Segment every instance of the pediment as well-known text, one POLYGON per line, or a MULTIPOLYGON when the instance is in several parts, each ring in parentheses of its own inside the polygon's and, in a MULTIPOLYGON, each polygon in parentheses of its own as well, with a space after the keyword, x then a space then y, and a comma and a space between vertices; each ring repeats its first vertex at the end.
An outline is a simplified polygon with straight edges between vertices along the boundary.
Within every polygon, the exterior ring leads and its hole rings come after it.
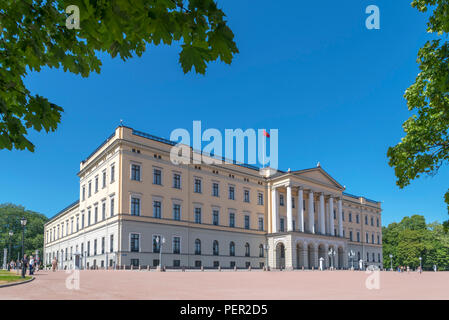
POLYGON ((293 175, 297 176, 306 180, 315 181, 322 184, 328 185, 332 187, 344 190, 345 188, 341 185, 333 178, 323 169, 321 167, 318 167, 309 169, 301 170, 300 170, 292 172, 293 175))

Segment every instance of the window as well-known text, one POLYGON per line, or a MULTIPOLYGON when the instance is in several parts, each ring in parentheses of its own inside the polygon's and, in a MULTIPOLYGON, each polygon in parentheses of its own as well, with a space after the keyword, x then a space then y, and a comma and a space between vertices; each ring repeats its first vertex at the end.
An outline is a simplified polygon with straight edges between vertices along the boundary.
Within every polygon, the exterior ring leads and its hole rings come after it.
POLYGON ((197 268, 201 268, 202 264, 203 263, 199 260, 196 260, 195 263, 195 267, 197 268))
POLYGON ((99 179, 98 174, 95 178, 95 193, 97 193, 99 189, 99 179))
POLYGON ((106 204, 103 200, 102 205, 102 220, 105 220, 106 218, 106 204))
POLYGON ((219 197, 219 184, 214 182, 212 186, 212 195, 216 197, 219 197))
POLYGON ((380 237, 381 236, 377 235, 377 244, 380 244, 380 237))
POLYGON ((84 212, 81 216, 81 227, 83 230, 84 226, 84 212))
POLYGON ((264 200, 263 196, 263 193, 260 193, 259 191, 258 196, 258 205, 263 205, 264 203, 263 198, 264 200))
POLYGON ((196 239, 195 242, 195 255, 201 255, 201 243, 200 239, 196 239))
POLYGON ((97 223, 98 221, 98 206, 95 206, 94 211, 94 223, 97 223))
POLYGON ((131 259, 131 265, 134 267, 138 267, 139 265, 139 259, 131 259))
POLYGON ((231 269, 235 268, 236 265, 235 261, 230 261, 230 267, 231 269))
POLYGON ((138 181, 142 180, 141 179, 141 169, 140 165, 134 164, 132 164, 131 167, 131 180, 138 181))
POLYGON ((201 208, 197 207, 196 209, 195 207, 194 213, 195 219, 195 223, 200 224, 201 224, 201 208))
POLYGON ((104 254, 105 252, 105 237, 102 237, 102 241, 101 246, 102 246, 101 249, 101 253, 104 254))
POLYGON ((213 255, 219 255, 219 244, 217 240, 214 240, 213 245, 213 255))
POLYGON ((160 238, 162 238, 158 235, 154 235, 156 236, 153 236, 153 253, 160 253, 160 238))
POLYGON ((295 208, 295 198, 293 197, 291 198, 292 204, 292 208, 295 208))
MULTIPOLYGON (((360 234, 361 233, 357 232, 357 242, 360 242, 360 234)), ((360 260, 360 259, 359 258, 359 260, 360 260)))
MULTIPOLYGON (((352 213, 350 212, 348 216, 349 223, 350 222, 352 222, 352 213)), ((335 218, 335 210, 334 212, 334 220, 335 218)))
POLYGON ((249 203, 250 201, 250 194, 249 190, 244 190, 244 202, 245 202, 249 203))
POLYGON ((131 200, 131 215, 138 216, 140 216, 140 199, 138 198, 132 197, 131 200))
POLYGON ((195 193, 199 193, 203 192, 201 190, 201 179, 195 178, 194 183, 194 191, 195 193))
POLYGON ((229 226, 231 227, 235 227, 235 215, 234 213, 230 213, 229 216, 229 226))
POLYGON ((111 182, 112 184, 115 180, 115 165, 113 164, 110 169, 111 175, 110 173, 111 178, 111 182))
POLYGON ((350 241, 354 240, 353 239, 353 233, 351 230, 349 234, 350 241))
POLYGON ((219 265, 219 261, 213 261, 213 266, 214 268, 218 268, 220 264, 219 265))
POLYGON ((263 258, 264 256, 264 248, 263 244, 260 244, 259 247, 259 257, 263 258))
POLYGON ((162 185, 162 173, 160 169, 153 169, 153 184, 158 185, 162 185))
POLYGON ((250 256, 250 247, 249 243, 246 243, 245 246, 245 256, 248 257, 250 256))
POLYGON ((180 252, 180 237, 173 237, 173 254, 179 254, 180 252))
POLYGON ((279 202, 280 206, 284 206, 284 196, 285 195, 281 194, 279 196, 279 202))
POLYGON ((283 232, 284 232, 284 218, 281 218, 280 221, 280 231, 283 232))
POLYGON ((90 256, 90 241, 88 241, 87 244, 87 256, 90 256))
POLYGON ((381 257, 379 252, 378 255, 378 262, 381 262, 381 257))
POLYGON ((370 223, 371 221, 371 226, 374 226, 374 219, 372 216, 370 220, 371 220, 370 223))
POLYGON ((111 198, 110 201, 110 213, 111 217, 114 216, 114 198, 111 198))
POLYGON ((369 243, 369 237, 367 232, 366 235, 366 243, 369 243))
POLYGON ((368 225, 368 216, 365 216, 365 224, 368 225))
POLYGON ((91 223, 91 211, 89 208, 88 213, 88 227, 91 223))
POLYGON ((173 188, 180 189, 181 189, 181 175, 176 173, 174 173, 173 176, 173 188))
POLYGON ((358 225, 359 221, 359 216, 357 213, 356 218, 356 222, 358 225))
POLYGON ((258 220, 258 229, 261 231, 265 230, 264 229, 264 222, 263 217, 259 217, 258 220))
POLYGON ((94 255, 97 255, 97 239, 95 239, 94 242, 94 255))
POLYGON ((181 217, 181 206, 178 204, 173 204, 173 218, 174 220, 178 220, 179 221, 181 217))
POLYGON ((161 203, 162 202, 154 200, 156 201, 153 201, 153 217, 155 218, 159 218, 160 220, 161 216, 161 203))
POLYGON ((244 218, 244 225, 245 229, 250 229, 250 217, 249 215, 245 215, 244 218))
POLYGON ((379 218, 376 219, 377 225, 378 228, 379 226, 379 218))
POLYGON ((173 267, 180 267, 180 260, 173 260, 173 267))
POLYGON ((235 243, 231 241, 229 247, 229 255, 231 256, 235 256, 235 243))
POLYGON ((374 237, 375 239, 374 234, 372 234, 372 242, 370 243, 374 244, 375 242, 374 237))
POLYGON ((345 213, 346 212, 342 211, 342 221, 345 221, 345 213))
POLYGON ((79 218, 77 215, 76 222, 76 232, 80 231, 79 230, 79 218))
POLYGON ((91 197, 91 190, 92 192, 91 188, 92 190, 91 185, 91 181, 89 181, 88 184, 88 197, 91 197))
POLYGON ((369 253, 367 251, 366 255, 367 259, 367 262, 369 262, 369 253))
POLYGON ((106 171, 103 171, 102 174, 102 188, 105 188, 106 186, 106 171))
POLYGON ((84 184, 82 187, 82 201, 86 200, 85 199, 85 193, 86 189, 84 184))
POLYGON ((110 235, 110 252, 112 253, 114 250, 114 235, 110 235))
POLYGON ((231 200, 235 200, 235 187, 233 186, 229 186, 229 199, 231 200))
POLYGON ((219 211, 217 210, 213 210, 213 225, 219 225, 219 211))

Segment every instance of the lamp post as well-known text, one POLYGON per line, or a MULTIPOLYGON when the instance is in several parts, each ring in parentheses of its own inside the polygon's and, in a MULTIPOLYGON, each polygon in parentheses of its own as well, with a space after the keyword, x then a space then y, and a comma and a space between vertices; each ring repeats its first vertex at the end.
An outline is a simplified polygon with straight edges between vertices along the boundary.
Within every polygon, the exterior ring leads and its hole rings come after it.
POLYGON ((353 262, 354 262, 355 252, 353 250, 349 250, 351 251, 348 254, 348 255, 351 261, 351 268, 353 271, 354 267, 353 262))
POLYGON ((420 263, 420 272, 422 269, 422 258, 420 255, 419 259, 420 263))
POLYGON ((26 277, 25 276, 26 271, 26 267, 24 261, 24 237, 25 227, 27 223, 27 219, 24 217, 21 218, 22 232, 22 278, 26 277))
POLYGON ((162 246, 165 242, 165 238, 160 236, 159 235, 156 239, 156 241, 159 247, 159 269, 162 270, 162 246))
POLYGON ((335 252, 334 248, 330 248, 328 254, 331 261, 331 269, 332 271, 334 267, 333 266, 333 261, 336 254, 336 250, 335 252))
POLYGON ((390 263, 391 267, 390 270, 393 271, 392 262, 393 255, 391 254, 389 255, 390 259, 390 263))
POLYGON ((9 263, 8 261, 10 261, 12 257, 11 250, 11 239, 14 233, 12 232, 14 231, 9 231, 9 248, 8 255, 7 263, 9 263))
POLYGON ((265 270, 268 271, 268 260, 269 262, 268 257, 269 246, 268 244, 264 244, 264 249, 266 252, 266 265, 265 270))

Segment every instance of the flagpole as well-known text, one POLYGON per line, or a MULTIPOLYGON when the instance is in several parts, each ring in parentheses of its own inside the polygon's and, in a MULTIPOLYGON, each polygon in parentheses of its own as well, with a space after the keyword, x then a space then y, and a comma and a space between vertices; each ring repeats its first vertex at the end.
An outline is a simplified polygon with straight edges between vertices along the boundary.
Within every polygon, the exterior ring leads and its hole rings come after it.
MULTIPOLYGON (((265 148, 266 138, 264 133, 263 138, 264 136, 263 149, 263 169, 265 165, 265 148)), ((265 132, 265 129, 264 130, 265 132)))

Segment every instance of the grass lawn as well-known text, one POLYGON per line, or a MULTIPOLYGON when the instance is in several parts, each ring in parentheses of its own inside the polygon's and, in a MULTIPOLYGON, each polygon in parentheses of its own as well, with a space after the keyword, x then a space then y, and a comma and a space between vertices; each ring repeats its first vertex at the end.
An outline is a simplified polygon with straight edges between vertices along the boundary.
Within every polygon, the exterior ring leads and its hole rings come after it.
POLYGON ((9 272, 6 270, 0 270, 0 285, 5 284, 16 282, 19 282, 31 279, 31 277, 26 275, 24 279, 19 275, 16 274, 16 271, 10 272, 9 272))

